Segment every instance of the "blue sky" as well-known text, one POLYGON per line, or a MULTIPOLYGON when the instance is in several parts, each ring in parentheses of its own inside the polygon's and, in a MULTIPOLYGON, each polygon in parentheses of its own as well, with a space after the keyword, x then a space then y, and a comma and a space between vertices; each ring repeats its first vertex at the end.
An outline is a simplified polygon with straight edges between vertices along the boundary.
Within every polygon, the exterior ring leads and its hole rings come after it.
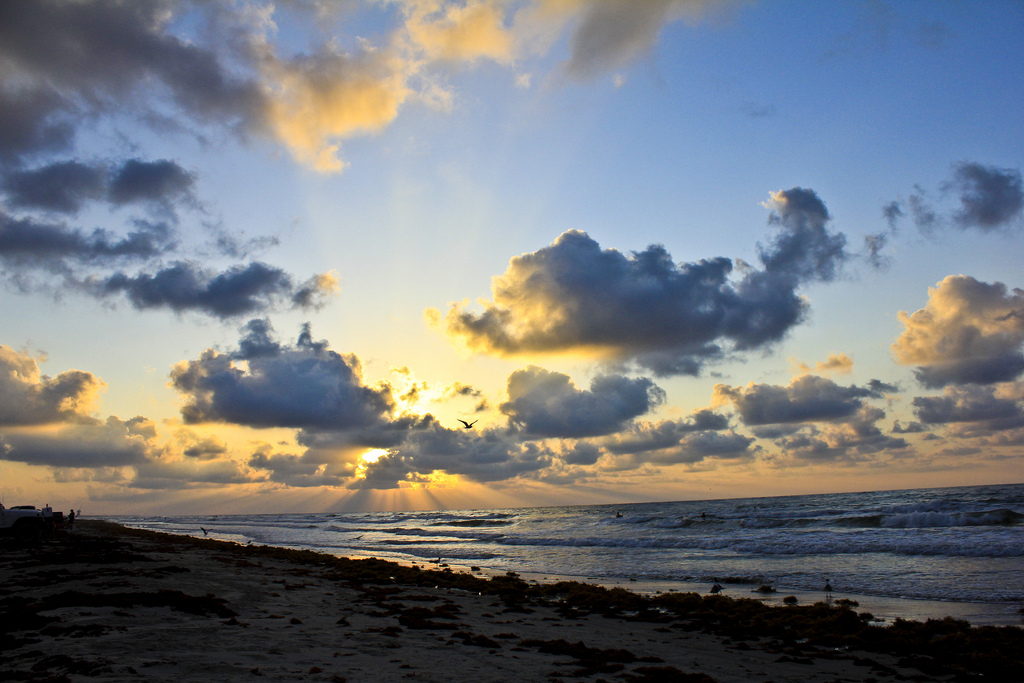
POLYGON ((102 512, 374 509, 622 502, 1020 481, 1024 454, 1024 297, 1022 293, 1024 8, 1016 2, 704 2, 599 0, 294 2, 277 3, 10 2, 0 13, 0 448, 0 485, 5 504, 48 502, 102 512))

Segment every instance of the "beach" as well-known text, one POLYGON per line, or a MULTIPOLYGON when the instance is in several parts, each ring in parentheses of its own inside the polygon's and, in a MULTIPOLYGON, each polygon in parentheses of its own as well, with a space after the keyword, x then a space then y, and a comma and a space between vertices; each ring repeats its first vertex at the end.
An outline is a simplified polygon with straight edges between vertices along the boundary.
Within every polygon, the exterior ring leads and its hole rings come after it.
POLYGON ((85 519, 34 547, 4 541, 0 562, 0 608, 3 612, 0 680, 37 681, 522 681, 799 681, 803 683, 845 681, 958 680, 981 674, 984 680, 1024 680, 1024 630, 1018 627, 971 627, 964 621, 898 621, 881 626, 849 606, 823 604, 768 607, 757 601, 676 593, 651 597, 574 582, 538 586, 510 573, 489 578, 428 563, 415 567, 371 559, 350 560, 317 553, 162 534, 85 519))

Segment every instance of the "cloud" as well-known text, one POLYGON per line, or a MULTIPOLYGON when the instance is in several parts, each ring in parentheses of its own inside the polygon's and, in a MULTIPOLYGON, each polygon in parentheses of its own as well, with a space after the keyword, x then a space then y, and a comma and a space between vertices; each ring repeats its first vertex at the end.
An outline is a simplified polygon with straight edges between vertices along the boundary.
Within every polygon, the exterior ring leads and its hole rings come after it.
POLYGON ((134 464, 135 476, 129 481, 125 482, 125 486, 136 489, 161 490, 178 490, 207 487, 220 487, 235 484, 246 484, 261 481, 261 478, 245 468, 241 463, 228 459, 206 460, 188 459, 183 461, 153 458, 134 464))
POLYGON ((954 166, 954 176, 950 186, 957 191, 960 207, 954 214, 954 223, 962 229, 975 228, 988 231, 1008 225, 1021 215, 1024 204, 1024 184, 1019 169, 1001 169, 972 162, 962 162, 954 166))
POLYGON ((647 412, 664 400, 664 393, 647 378, 630 379, 622 376, 600 376, 593 379, 589 391, 578 389, 567 375, 531 366, 510 374, 507 383, 508 400, 499 406, 499 410, 509 418, 510 424, 532 436, 574 438, 607 434, 620 430, 632 419, 647 412))
POLYGON ((21 209, 39 209, 64 213, 77 213, 87 201, 100 199, 104 196, 107 179, 105 169, 73 161, 65 161, 50 164, 36 169, 16 171, 7 174, 2 183, 10 206, 21 209))
POLYGON ((40 266, 52 270, 67 270, 77 263, 106 263, 129 259, 147 259, 168 251, 173 246, 169 228, 161 223, 138 223, 135 230, 120 238, 107 230, 98 229, 88 232, 58 224, 40 222, 30 219, 15 219, 0 211, 0 262, 10 267, 40 266))
MULTIPOLYGON (((407 103, 415 101, 439 107, 450 106, 451 96, 437 72, 451 64, 471 64, 483 58, 510 66, 527 54, 546 53, 570 26, 570 56, 562 69, 572 78, 583 79, 621 68, 652 49, 663 26, 682 17, 700 18, 711 8, 730 3, 683 0, 652 0, 639 4, 622 0, 536 0, 517 7, 513 16, 506 16, 507 4, 482 0, 453 3, 413 0, 398 3, 400 22, 375 40, 362 38, 352 46, 329 34, 299 53, 290 54, 276 40, 279 19, 306 8, 285 2, 274 8, 218 3, 198 5, 168 0, 141 3, 40 1, 29 3, 4 3, 0 11, 0 57, 6 73, 0 98, 0 158, 19 162, 39 154, 71 150, 78 127, 99 117, 133 115, 143 122, 174 119, 180 130, 188 123, 235 132, 244 139, 257 135, 283 143, 300 162, 326 172, 342 171, 347 164, 338 154, 341 142, 354 136, 377 133, 389 126, 407 103)), ((333 16, 345 10, 320 4, 320 12, 333 16)))
POLYGON ((712 432, 726 430, 729 425, 729 418, 706 408, 693 412, 690 417, 680 420, 666 420, 654 423, 645 421, 632 424, 625 430, 609 439, 602 441, 602 445, 611 453, 619 455, 624 454, 635 454, 678 447, 687 436, 696 432, 712 432))
POLYGON ((0 436, 0 459, 22 462, 29 464, 56 467, 91 468, 115 467, 142 464, 155 449, 152 439, 152 422, 145 418, 139 417, 124 421, 112 416, 104 422, 96 421, 80 424, 65 424, 54 430, 5 430, 0 436))
POLYGON ((912 401, 917 419, 926 424, 978 423, 988 430, 1012 429, 1024 426, 1024 408, 1019 397, 1000 396, 994 387, 980 386, 967 386, 963 387, 946 387, 942 396, 932 397, 917 397, 912 401))
POLYGON ((3 187, 9 204, 14 208, 72 214, 78 213, 88 201, 106 200, 116 207, 131 204, 146 204, 172 211, 176 203, 196 204, 194 193, 196 176, 170 160, 147 161, 136 159, 128 159, 118 166, 109 167, 101 164, 91 165, 72 160, 55 162, 37 168, 10 170, 3 179, 3 187))
POLYGON ((792 459, 817 462, 852 461, 864 461, 876 454, 889 451, 900 452, 911 447, 904 438, 885 436, 875 424, 886 416, 883 410, 869 406, 862 406, 844 422, 836 424, 827 424, 820 427, 806 427, 797 433, 779 438, 775 443, 785 455, 787 460, 792 459))
POLYGON ((1020 351, 1024 341, 1024 291, 1017 289, 1009 291, 1003 283, 985 283, 965 275, 950 275, 929 289, 929 300, 925 307, 911 314, 902 311, 897 315, 906 328, 892 346, 892 353, 900 364, 917 366, 914 372, 921 383, 930 388, 969 383, 988 384, 1016 379, 1024 372, 1024 354, 1020 351))
POLYGON ((723 384, 715 384, 712 405, 732 404, 737 411, 743 424, 750 426, 806 422, 845 420, 856 414, 863 407, 865 398, 881 398, 881 394, 872 389, 853 386, 843 387, 828 379, 813 375, 802 375, 792 380, 789 386, 782 386, 750 383, 745 387, 733 387, 723 384))
POLYGON ((667 465, 684 463, 693 464, 711 457, 731 459, 750 456, 761 448, 754 445, 755 439, 738 433, 729 428, 729 418, 709 409, 699 409, 686 419, 655 422, 638 422, 621 432, 600 441, 601 446, 615 457, 615 469, 634 469, 648 463, 667 465))
POLYGON ((196 179, 194 174, 187 171, 175 162, 168 160, 146 161, 135 159, 129 159, 112 173, 109 186, 109 198, 112 203, 120 205, 139 202, 146 202, 169 205, 173 201, 193 199, 193 192, 196 179))
POLYGON ((895 420, 891 432, 894 434, 906 434, 923 433, 927 432, 927 428, 919 422, 913 421, 904 425, 899 420, 895 420))
MULTIPOLYGON (((931 199, 925 189, 917 185, 906 201, 912 220, 922 232, 933 232, 936 228, 949 226, 962 230, 974 229, 985 232, 1024 225, 1024 183, 1020 170, 985 165, 977 162, 964 161, 953 164, 952 178, 940 184, 940 205, 931 199), (941 206, 941 199, 953 195, 958 207, 941 206)), ((902 201, 892 201, 882 208, 891 230, 895 230, 898 220, 905 215, 902 201)))
POLYGON ((266 470, 271 481, 291 486, 302 487, 332 486, 337 487, 346 485, 355 474, 355 466, 350 463, 324 463, 308 455, 272 454, 269 447, 262 447, 253 454, 247 464, 254 469, 266 470))
POLYGON ((844 353, 835 354, 831 353, 826 360, 817 362, 813 368, 805 363, 801 362, 795 362, 795 366, 797 371, 804 374, 808 374, 814 372, 821 374, 833 373, 842 374, 848 374, 852 372, 853 366, 853 362, 851 358, 844 353))
POLYGON ((184 457, 202 460, 209 460, 224 457, 228 451, 227 444, 220 438, 214 435, 201 436, 187 429, 180 429, 176 436, 184 457))
POLYGON ((846 256, 843 237, 826 232, 827 212, 813 191, 798 189, 772 194, 772 223, 780 230, 769 246, 759 248, 764 270, 745 267, 739 280, 731 283, 732 260, 722 257, 677 266, 663 246, 655 245, 629 255, 601 247, 584 232, 568 231, 547 248, 512 258, 506 272, 492 280, 493 302, 481 301, 484 311, 478 314, 465 310, 465 304, 454 304, 444 317, 435 309, 427 310, 427 320, 476 352, 506 355, 536 352, 597 351, 620 361, 631 361, 659 375, 698 374, 704 362, 724 356, 727 344, 739 351, 766 347, 779 340, 806 316, 807 302, 795 292, 804 282, 834 278, 846 256))
POLYGON ((845 235, 830 233, 827 229, 830 216, 824 204, 814 191, 798 187, 785 191, 772 192, 766 206, 773 210, 768 222, 780 225, 782 229, 767 248, 759 245, 758 251, 766 272, 788 274, 802 281, 830 281, 835 278, 840 267, 849 257, 845 250, 846 240, 845 235))
POLYGON ((514 37, 504 24, 504 14, 502 6, 492 2, 470 1, 460 5, 452 4, 446 5, 432 0, 406 3, 406 28, 414 44, 426 53, 429 58, 447 61, 472 61, 484 57, 502 63, 510 63, 515 55, 514 37))
MULTIPOLYGON (((14 90, 0 87, 0 160, 12 165, 30 154, 61 151, 69 147, 74 139, 75 128, 71 121, 74 108, 66 99, 49 89, 28 90, 24 89, 14 90)), ((10 10, 10 3, 3 3, 0 12, 10 10)), ((0 13, 0 32, 3 31, 4 22, 0 13)), ((0 38, 0 55, 3 55, 3 40, 0 38)))
MULTIPOLYGON (((253 345, 244 345, 241 353, 223 353, 208 348, 197 360, 178 363, 171 371, 171 384, 187 401, 180 411, 186 423, 224 422, 255 427, 289 427, 341 431, 374 426, 388 419, 395 406, 388 385, 373 388, 363 385, 360 364, 355 355, 341 355, 327 348, 326 342, 313 342, 307 327, 294 346, 279 346, 276 353, 252 356, 253 345)), ((252 340, 254 332, 261 327, 250 322, 245 339, 252 340)))
POLYGON ((408 481, 437 472, 463 476, 478 482, 500 481, 535 472, 551 465, 557 455, 544 445, 530 442, 521 443, 507 435, 494 431, 448 430, 435 422, 427 428, 409 432, 402 444, 366 466, 364 477, 354 481, 349 485, 356 488, 395 488, 400 481, 408 481))
POLYGON ((281 269, 259 262, 244 266, 234 266, 221 273, 211 273, 191 263, 180 262, 152 274, 142 273, 132 277, 120 272, 94 285, 90 288, 103 296, 123 292, 137 309, 168 308, 177 312, 196 311, 222 318, 256 313, 274 306, 278 301, 290 299, 294 307, 307 307, 321 302, 322 298, 333 292, 334 277, 330 275, 319 276, 297 288, 288 274, 281 269))
POLYGON ((0 345, 0 427, 39 425, 68 422, 90 422, 89 412, 98 404, 99 392, 106 386, 99 378, 88 372, 76 370, 65 371, 53 378, 41 374, 35 359, 6 345, 0 345))
POLYGON ((274 94, 267 103, 267 119, 272 132, 287 145, 298 160, 322 172, 339 172, 348 165, 338 158, 338 139, 360 134, 379 132, 396 118, 400 107, 414 94, 408 83, 411 65, 388 51, 368 51, 354 55, 340 54, 325 47, 315 55, 284 61, 271 54, 263 55, 261 67, 274 94))
POLYGON ((637 57, 653 49, 661 29, 669 19, 671 10, 680 3, 669 0, 648 0, 640 4, 626 0, 598 0, 583 9, 577 26, 570 38, 571 57, 564 66, 565 72, 576 79, 588 79, 626 65, 637 57))

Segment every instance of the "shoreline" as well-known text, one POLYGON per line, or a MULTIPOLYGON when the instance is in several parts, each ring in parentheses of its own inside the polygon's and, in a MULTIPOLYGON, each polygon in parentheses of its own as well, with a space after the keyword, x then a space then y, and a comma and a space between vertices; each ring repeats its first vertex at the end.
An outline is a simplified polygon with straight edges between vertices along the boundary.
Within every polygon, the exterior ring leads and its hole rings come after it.
MULTIPOLYGON (((944 600, 850 593, 838 590, 833 593, 833 600, 853 600, 858 611, 867 611, 876 616, 879 624, 892 623, 899 618, 921 622, 949 617, 970 622, 972 626, 1024 626, 1024 605, 1011 602, 984 602, 965 600, 944 600)), ((608 588, 620 588, 647 596, 663 593, 688 593, 709 594, 710 585, 703 582, 594 577, 538 571, 516 571, 523 579, 544 584, 563 582, 580 582, 608 588)), ((797 604, 807 605, 824 600, 824 592, 788 588, 780 586, 770 593, 758 593, 756 584, 730 582, 726 580, 720 582, 724 588, 722 595, 733 598, 749 598, 774 606, 782 606, 784 597, 792 596, 797 598, 797 604)), ((335 557, 351 559, 380 559, 404 566, 419 566, 430 568, 434 563, 430 560, 417 561, 385 557, 369 553, 350 552, 346 553, 309 549, 335 557)), ((488 567, 481 562, 475 574, 486 579, 506 572, 488 567)), ((464 561, 446 560, 453 570, 470 572, 476 565, 464 561)), ((203 536, 156 531, 186 538, 204 540, 203 536)), ((125 526, 148 532, 151 528, 125 526)), ((216 539, 228 543, 239 544, 230 539, 216 539)))
POLYGON ((952 619, 873 625, 852 609, 820 604, 769 608, 756 600, 673 593, 650 596, 578 582, 536 584, 511 574, 485 579, 465 572, 416 569, 381 560, 350 560, 310 551, 294 551, 132 529, 101 521, 83 520, 74 529, 29 548, 4 541, 0 559, 0 608, 9 615, 0 628, 6 647, 0 680, 54 681, 218 681, 257 676, 264 680, 355 681, 582 681, 801 682, 931 680, 982 673, 994 680, 1024 679, 1024 628, 972 626, 952 619))
MULTIPOLYGON (((835 590, 832 600, 852 600, 857 611, 867 611, 874 615, 878 624, 891 623, 897 619, 923 621, 948 617, 965 620, 976 626, 1024 626, 1024 605, 1018 603, 963 601, 873 595, 835 590)), ((562 581, 581 582, 611 588, 621 588, 647 596, 676 592, 680 593, 693 592, 704 595, 709 593, 709 584, 702 582, 675 580, 618 578, 566 575, 547 572, 517 571, 525 580, 546 584, 562 581)), ((824 592, 795 589, 779 586, 771 593, 758 593, 756 584, 731 582, 723 579, 723 595, 727 597, 755 599, 771 606, 782 606, 784 597, 793 596, 799 605, 808 605, 825 600, 824 592)), ((404 566, 432 567, 434 562, 427 560, 416 562, 411 560, 383 557, 371 553, 353 552, 346 553, 312 549, 334 557, 353 559, 378 559, 404 566)), ((455 571, 470 572, 476 565, 463 561, 449 560, 445 562, 455 571)), ((472 573, 487 578, 505 573, 503 571, 486 567, 483 560, 479 567, 481 571, 472 573)), ((188 534, 169 534, 183 537, 207 540, 204 536, 188 534)), ((147 531, 154 530, 124 525, 126 528, 147 531)), ((239 543, 230 539, 215 539, 228 543, 239 543)))

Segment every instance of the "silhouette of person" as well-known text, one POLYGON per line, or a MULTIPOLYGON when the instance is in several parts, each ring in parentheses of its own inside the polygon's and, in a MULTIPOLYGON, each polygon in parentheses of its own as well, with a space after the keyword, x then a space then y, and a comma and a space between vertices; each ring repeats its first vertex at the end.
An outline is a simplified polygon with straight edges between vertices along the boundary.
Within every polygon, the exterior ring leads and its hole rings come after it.
POLYGON ((830 580, 827 579, 824 588, 827 603, 831 601, 833 589, 830 583, 830 580))
POLYGON ((67 527, 68 529, 72 529, 74 525, 75 517, 75 513, 74 509, 71 509, 68 516, 67 527))

